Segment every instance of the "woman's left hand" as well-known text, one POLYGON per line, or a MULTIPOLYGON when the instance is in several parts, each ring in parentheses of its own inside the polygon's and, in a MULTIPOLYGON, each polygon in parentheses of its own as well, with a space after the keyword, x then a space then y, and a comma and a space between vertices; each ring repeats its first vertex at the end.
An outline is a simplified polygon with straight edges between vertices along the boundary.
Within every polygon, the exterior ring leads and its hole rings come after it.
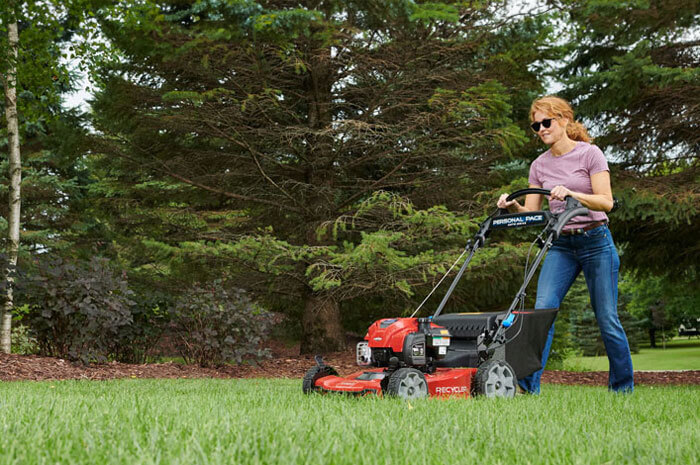
POLYGON ((550 198, 562 201, 568 196, 573 196, 572 191, 561 185, 559 185, 550 190, 550 198))

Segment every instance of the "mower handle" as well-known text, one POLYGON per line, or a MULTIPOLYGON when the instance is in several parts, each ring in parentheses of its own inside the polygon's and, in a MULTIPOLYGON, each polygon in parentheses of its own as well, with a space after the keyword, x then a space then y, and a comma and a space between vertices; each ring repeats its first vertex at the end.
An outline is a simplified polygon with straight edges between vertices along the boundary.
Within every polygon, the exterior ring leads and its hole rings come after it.
POLYGON ((549 189, 537 188, 526 188, 517 191, 511 194, 507 197, 506 201, 510 201, 520 197, 527 194, 535 194, 550 195, 551 191, 549 189))
MULTIPOLYGON (((535 194, 550 195, 551 191, 547 189, 539 188, 524 188, 526 189, 521 189, 509 195, 506 199, 506 201, 511 201, 524 195, 531 194, 535 194)), ((497 215, 504 215, 510 212, 506 209, 498 209, 497 215)))
MULTIPOLYGON (((506 199, 506 201, 510 201, 520 197, 524 195, 531 194, 540 194, 549 196, 552 192, 548 189, 540 188, 526 188, 517 191, 509 195, 506 199)), ((567 210, 577 207, 581 205, 576 199, 571 196, 567 195, 565 198, 567 210)), ((498 214, 500 215, 509 213, 507 209, 499 209, 498 214)))

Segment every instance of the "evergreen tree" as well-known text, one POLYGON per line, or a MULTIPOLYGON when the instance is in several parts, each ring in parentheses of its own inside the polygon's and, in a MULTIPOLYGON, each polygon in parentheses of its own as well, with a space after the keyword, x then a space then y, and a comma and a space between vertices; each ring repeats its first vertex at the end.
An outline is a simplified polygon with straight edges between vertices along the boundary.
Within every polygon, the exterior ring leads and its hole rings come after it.
MULTIPOLYGON (((98 208, 118 219, 105 222, 107 236, 120 239, 111 250, 138 270, 167 278, 199 280, 224 275, 264 294, 278 296, 276 304, 300 318, 304 353, 343 348, 340 303, 379 294, 388 308, 396 308, 413 295, 415 285, 434 282, 456 256, 455 249, 475 227, 475 222, 449 212, 456 207, 481 214, 479 203, 465 194, 476 192, 494 163, 505 158, 525 142, 524 134, 512 116, 515 103, 519 115, 540 84, 529 66, 540 58, 534 43, 544 40, 551 31, 533 19, 517 22, 505 18, 501 2, 416 2, 407 0, 226 2, 205 0, 134 2, 103 14, 102 29, 119 50, 122 58, 101 69, 102 88, 94 103, 102 156, 94 165, 104 177, 98 187, 111 197, 98 208)), ((502 299, 507 282, 485 278, 510 251, 523 255, 522 249, 505 244, 480 264, 482 292, 502 299)), ((504 276, 520 273, 509 267, 504 276)))

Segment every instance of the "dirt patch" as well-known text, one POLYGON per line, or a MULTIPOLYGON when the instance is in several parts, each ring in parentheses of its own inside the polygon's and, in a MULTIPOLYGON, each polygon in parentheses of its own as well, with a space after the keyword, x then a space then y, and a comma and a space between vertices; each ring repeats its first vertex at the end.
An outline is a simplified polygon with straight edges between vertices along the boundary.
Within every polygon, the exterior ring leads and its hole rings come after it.
MULTIPOLYGON (((60 359, 47 357, 0 354, 0 381, 85 379, 100 380, 123 378, 292 378, 301 379, 306 371, 315 363, 312 356, 299 356, 296 347, 277 346, 273 348, 273 357, 255 364, 209 368, 171 363, 145 364, 141 365, 117 363, 98 364, 85 366, 60 359)), ((656 372, 635 372, 635 384, 652 385, 700 385, 700 370, 688 371, 656 372)), ((545 371, 541 380, 545 383, 607 386, 607 372, 585 372, 545 371)), ((352 350, 325 355, 324 362, 336 368, 342 376, 358 370, 352 350)))

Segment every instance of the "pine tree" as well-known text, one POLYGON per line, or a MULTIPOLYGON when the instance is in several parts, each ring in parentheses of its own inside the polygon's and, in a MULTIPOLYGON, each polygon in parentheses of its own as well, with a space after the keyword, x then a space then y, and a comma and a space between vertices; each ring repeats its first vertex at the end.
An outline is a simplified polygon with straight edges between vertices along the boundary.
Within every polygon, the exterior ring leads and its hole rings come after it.
MULTIPOLYGON (((265 294, 278 296, 277 306, 300 318, 303 352, 334 350, 344 347, 339 304, 380 294, 395 309, 397 296, 412 297, 414 285, 430 283, 455 256, 455 243, 475 228, 475 223, 438 206, 474 208, 477 203, 463 195, 484 179, 493 163, 506 157, 525 142, 524 134, 511 115, 540 85, 528 66, 539 59, 536 49, 527 45, 549 34, 530 19, 520 22, 504 19, 501 2, 317 1, 220 2, 211 1, 139 3, 103 16, 103 31, 120 50, 121 60, 101 69, 102 90, 94 103, 102 157, 95 166, 104 176, 101 186, 124 216, 107 226, 116 237, 132 236, 131 242, 119 242, 116 252, 141 270, 153 270, 169 258, 168 277, 203 279, 208 274, 224 274, 265 294)), ((484 286, 494 295, 506 284, 483 278, 484 286)))

